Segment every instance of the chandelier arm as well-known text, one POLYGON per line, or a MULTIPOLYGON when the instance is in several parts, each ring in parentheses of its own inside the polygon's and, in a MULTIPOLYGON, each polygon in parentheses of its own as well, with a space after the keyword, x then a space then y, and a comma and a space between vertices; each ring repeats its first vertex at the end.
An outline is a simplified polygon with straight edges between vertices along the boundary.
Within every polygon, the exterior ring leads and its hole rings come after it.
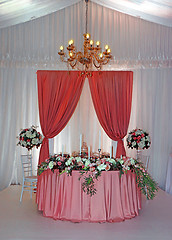
POLYGON ((76 58, 74 62, 74 60, 70 62, 69 63, 72 68, 74 68, 75 67, 77 63, 77 59, 76 58))
POLYGON ((61 61, 67 63, 68 61, 65 53, 64 55, 60 55, 60 57, 61 61))
POLYGON ((94 58, 93 59, 93 65, 98 69, 102 68, 101 67, 100 63, 94 58))

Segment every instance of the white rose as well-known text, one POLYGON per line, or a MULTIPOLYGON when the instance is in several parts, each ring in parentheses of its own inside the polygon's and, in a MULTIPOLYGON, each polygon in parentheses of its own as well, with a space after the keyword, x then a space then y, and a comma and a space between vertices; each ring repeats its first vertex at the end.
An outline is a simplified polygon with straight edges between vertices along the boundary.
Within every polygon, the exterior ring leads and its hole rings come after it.
POLYGON ((133 165, 135 164, 135 160, 132 158, 130 158, 130 162, 132 166, 133 165))
POLYGON ((120 159, 117 161, 122 165, 124 162, 124 160, 120 159))
POLYGON ((136 134, 137 136, 142 134, 142 131, 138 130, 137 129, 136 134))
POLYGON ((50 161, 48 165, 49 169, 51 169, 55 166, 54 165, 53 161, 50 161))
POLYGON ((77 157, 75 158, 77 162, 81 162, 81 157, 77 157))
POLYGON ((128 141, 130 142, 132 139, 131 135, 128 136, 128 141))
POLYGON ((109 158, 108 157, 107 161, 113 164, 117 163, 116 162, 115 159, 109 158))
POLYGON ((68 159, 65 163, 66 167, 67 166, 71 165, 72 161, 74 158, 72 157, 68 159))
POLYGON ((30 131, 27 131, 26 133, 26 137, 31 138, 31 134, 32 135, 30 131))
POLYGON ((89 166, 90 162, 91 164, 90 160, 86 159, 85 164, 86 167, 89 166))
POLYGON ((106 169, 106 165, 104 164, 99 164, 101 165, 97 166, 97 168, 100 172, 101 171, 106 169))
POLYGON ((38 144, 39 140, 38 142, 38 139, 32 139, 32 144, 34 145, 38 144))
POLYGON ((35 133, 31 134, 31 138, 35 138, 36 137, 36 133, 34 132, 35 133))
POLYGON ((145 146, 145 143, 142 141, 138 143, 138 145, 142 150, 145 146))

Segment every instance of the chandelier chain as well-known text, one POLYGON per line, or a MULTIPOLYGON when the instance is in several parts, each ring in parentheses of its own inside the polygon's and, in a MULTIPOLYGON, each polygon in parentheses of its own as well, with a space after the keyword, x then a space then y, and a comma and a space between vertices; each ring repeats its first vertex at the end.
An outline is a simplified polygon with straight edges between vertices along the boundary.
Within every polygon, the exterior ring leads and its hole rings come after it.
POLYGON ((86 16, 85 14, 86 19, 85 32, 85 33, 89 33, 87 32, 88 28, 87 30, 88 26, 88 0, 85 0, 86 4, 86 16))

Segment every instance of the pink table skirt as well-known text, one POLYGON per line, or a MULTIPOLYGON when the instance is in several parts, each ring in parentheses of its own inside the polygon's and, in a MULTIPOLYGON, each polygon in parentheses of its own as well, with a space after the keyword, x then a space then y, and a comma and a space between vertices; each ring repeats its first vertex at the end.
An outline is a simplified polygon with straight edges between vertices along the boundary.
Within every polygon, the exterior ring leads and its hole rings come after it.
POLYGON ((135 174, 129 171, 127 174, 123 174, 121 178, 119 176, 119 172, 117 171, 102 172, 101 176, 95 182, 95 186, 97 190, 97 193, 91 197, 82 191, 82 179, 78 180, 80 175, 79 171, 73 171, 71 176, 69 176, 65 173, 59 176, 57 170, 53 173, 49 170, 42 173, 39 179, 38 183, 37 196, 36 200, 38 205, 38 210, 43 211, 43 216, 50 217, 56 220, 69 220, 73 222, 89 221, 90 222, 118 222, 123 221, 126 219, 130 219, 138 215, 139 211, 141 208, 141 195, 136 184, 135 178, 135 174))

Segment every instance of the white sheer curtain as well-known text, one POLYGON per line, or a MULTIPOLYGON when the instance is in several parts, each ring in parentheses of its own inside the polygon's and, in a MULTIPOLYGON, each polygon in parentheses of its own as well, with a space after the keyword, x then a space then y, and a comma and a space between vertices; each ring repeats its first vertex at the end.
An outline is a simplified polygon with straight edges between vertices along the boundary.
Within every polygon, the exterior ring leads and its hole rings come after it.
POLYGON ((99 144, 99 131, 101 131, 101 148, 103 152, 110 152, 110 148, 112 144, 111 140, 106 134, 102 128, 97 118, 92 101, 89 88, 88 79, 86 79, 80 99, 76 109, 73 115, 68 124, 64 129, 54 140, 54 153, 58 153, 62 151, 62 144, 64 148, 64 150, 68 153, 72 153, 72 151, 79 151, 80 138, 80 134, 82 134, 82 140, 87 143, 87 146, 90 146, 92 152, 98 152, 99 144))
MULTIPOLYGON (((143 128, 149 132, 152 140, 152 145, 148 152, 151 156, 150 171, 161 187, 165 188, 165 182, 169 152, 171 148, 172 129, 171 125, 172 115, 171 99, 172 79, 171 81, 172 71, 172 28, 166 27, 141 20, 103 7, 91 2, 89 12, 89 24, 88 28, 94 40, 100 39, 103 46, 107 41, 111 47, 114 59, 109 66, 103 68, 109 70, 134 70, 133 103, 129 131, 136 127, 143 128)), ((36 71, 39 69, 49 69, 62 70, 67 69, 66 65, 60 63, 57 55, 58 47, 64 42, 65 46, 70 38, 74 39, 78 49, 81 48, 83 40, 82 34, 85 30, 83 17, 85 13, 83 2, 79 3, 44 17, 22 24, 0 30, 0 135, 1 139, 0 150, 0 189, 3 189, 11 183, 17 183, 21 181, 20 154, 25 150, 16 145, 17 141, 16 137, 21 129, 33 125, 39 125, 39 119, 37 97, 36 71)), ((63 144, 68 152, 79 149, 79 134, 82 133, 88 145, 91 145, 95 152, 98 147, 98 133, 101 128, 98 122, 94 112, 91 100, 87 80, 80 101, 75 113, 71 119, 69 124, 55 140, 54 152, 60 152, 63 144)), ((104 134, 102 129, 102 151, 109 151, 111 142, 104 134)), ((35 171, 37 165, 39 150, 33 150, 35 171)), ((134 150, 128 150, 128 155, 135 155, 134 150)))
MULTIPOLYGON (((25 149, 18 146, 17 145, 18 140, 16 138, 20 132, 21 128, 26 128, 32 125, 38 126, 39 122, 38 115, 37 90, 36 75, 36 71, 32 69, 28 68, 24 68, 20 69, 13 67, 8 69, 4 68, 0 69, 0 130, 1 141, 0 148, 0 189, 7 187, 11 183, 17 183, 21 182, 21 166, 20 155, 28 153, 25 149)), ((37 164, 37 159, 38 151, 34 150, 33 155, 35 160, 34 165, 35 167, 37 164)))
MULTIPOLYGON (((166 176, 167 166, 168 161, 172 143, 172 128, 171 124, 172 120, 172 96, 171 92, 172 86, 172 82, 171 78, 172 74, 172 69, 143 69, 141 70, 134 70, 134 85, 133 90, 132 109, 129 127, 128 131, 132 130, 133 128, 138 127, 147 130, 150 134, 152 143, 150 148, 148 150, 144 150, 142 154, 150 155, 150 162, 149 171, 162 188, 164 189, 166 180, 166 176)), ((134 155, 134 150, 127 150, 128 155, 134 155)))

